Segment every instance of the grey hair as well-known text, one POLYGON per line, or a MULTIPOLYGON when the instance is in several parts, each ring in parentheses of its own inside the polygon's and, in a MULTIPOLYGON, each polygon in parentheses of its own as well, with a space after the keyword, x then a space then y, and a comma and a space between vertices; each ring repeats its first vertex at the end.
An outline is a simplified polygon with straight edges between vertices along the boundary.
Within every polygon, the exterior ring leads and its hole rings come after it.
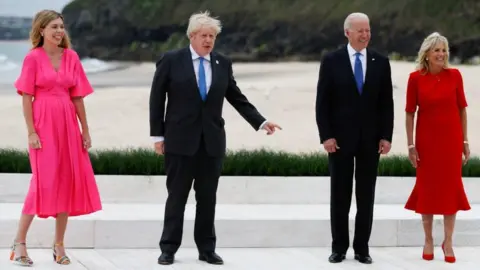
POLYGON ((357 19, 363 19, 369 21, 369 17, 365 13, 355 12, 356 13, 352 13, 347 16, 344 22, 344 31, 345 31, 351 28, 351 24, 352 20, 357 19))
POLYGON ((446 56, 444 60, 444 68, 449 68, 449 46, 448 39, 437 32, 434 32, 425 38, 418 52, 418 55, 416 61, 416 70, 424 70, 428 72, 429 70, 427 57, 427 53, 437 45, 437 44, 442 43, 444 44, 446 51, 446 56))
POLYGON ((187 37, 190 37, 191 34, 197 31, 203 27, 213 28, 217 35, 221 32, 222 28, 221 22, 218 19, 211 17, 209 11, 204 11, 206 12, 201 12, 193 14, 189 19, 189 24, 186 33, 187 37))

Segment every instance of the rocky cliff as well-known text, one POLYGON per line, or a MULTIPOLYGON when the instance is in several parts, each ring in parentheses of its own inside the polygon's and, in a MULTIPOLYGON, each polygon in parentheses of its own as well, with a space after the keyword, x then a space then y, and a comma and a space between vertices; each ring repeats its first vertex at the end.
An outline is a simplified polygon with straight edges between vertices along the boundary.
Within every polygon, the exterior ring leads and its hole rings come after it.
POLYGON ((452 57, 466 61, 480 53, 480 1, 475 0, 301 0, 102 0, 75 0, 64 8, 63 13, 76 50, 82 55, 108 60, 154 61, 162 51, 189 44, 185 32, 188 22, 188 17, 194 12, 207 9, 222 21, 224 28, 216 43, 216 48, 238 61, 266 61, 283 59, 318 60, 325 51, 333 49, 344 43, 343 26, 344 17, 351 12, 357 11, 366 12, 370 16, 372 31, 371 46, 384 53, 406 58, 414 57, 424 37, 436 30, 450 38, 452 57))

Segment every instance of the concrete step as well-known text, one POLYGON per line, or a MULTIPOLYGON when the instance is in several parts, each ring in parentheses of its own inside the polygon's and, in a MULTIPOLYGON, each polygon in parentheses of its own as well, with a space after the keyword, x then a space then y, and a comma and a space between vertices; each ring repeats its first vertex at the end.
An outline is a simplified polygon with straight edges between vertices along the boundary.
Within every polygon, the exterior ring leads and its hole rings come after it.
MULTIPOLYGON (((330 177, 269 177, 259 176, 255 177, 231 176, 221 176, 216 199, 219 204, 330 204, 330 177)), ((117 175, 97 175, 96 177, 102 199, 106 203, 147 203, 164 204, 167 196, 165 176, 139 176, 117 175)), ((376 204, 405 204, 415 183, 415 177, 379 177, 376 186, 376 204)), ((30 180, 30 174, 0 174, 0 203, 22 203, 26 194, 30 180)), ((464 183, 468 198, 472 204, 480 204, 480 178, 464 178, 464 183)), ((194 192, 190 192, 189 203, 195 203, 194 192)), ((351 201, 355 201, 354 193, 351 201)))
MULTIPOLYGON (((329 247, 331 242, 329 204, 321 204, 271 205, 265 204, 218 204, 216 214, 216 231, 218 240, 217 247, 329 247)), ((65 242, 67 246, 75 248, 157 248, 163 225, 164 205, 160 204, 104 204, 104 210, 93 215, 70 218, 65 242)), ((424 238, 420 216, 404 209, 402 204, 377 204, 375 208, 375 215, 370 245, 380 247, 422 246, 424 238)), ((458 212, 454 238, 456 246, 480 246, 480 205, 472 205, 472 211, 458 212)), ((13 203, 0 203, 0 248, 5 248, 10 245, 15 234, 22 205, 13 203)), ((28 244, 32 247, 50 247, 54 233, 54 219, 35 219, 28 236, 28 244)), ((183 243, 183 247, 194 247, 193 232, 195 206, 191 204, 186 207, 183 243)), ((441 218, 437 218, 434 229, 437 244, 443 239, 443 223, 441 218)), ((354 216, 357 208, 353 204, 350 216, 351 237, 353 237, 354 216)))

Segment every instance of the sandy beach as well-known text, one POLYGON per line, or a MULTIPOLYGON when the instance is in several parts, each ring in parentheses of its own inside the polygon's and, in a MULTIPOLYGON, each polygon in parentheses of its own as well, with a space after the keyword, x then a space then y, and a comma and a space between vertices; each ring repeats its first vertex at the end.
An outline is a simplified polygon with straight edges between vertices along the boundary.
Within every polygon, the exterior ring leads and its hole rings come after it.
MULTIPOLYGON (((267 148, 292 152, 301 152, 324 151, 320 143, 315 118, 315 102, 319 63, 236 63, 233 68, 239 86, 249 99, 266 118, 281 125, 283 129, 272 136, 266 136, 264 132, 255 132, 240 115, 226 102, 224 108, 225 127, 227 132, 227 147, 232 150, 243 149, 267 148)), ((97 92, 85 99, 94 149, 138 147, 152 147, 152 142, 149 137, 148 102, 151 82, 154 70, 154 63, 143 63, 124 69, 88 75, 97 92)), ((25 149, 27 141, 25 124, 22 113, 21 99, 15 92, 13 86, 2 85, 0 91, 0 114, 2 115, 0 123, 0 148, 14 148, 25 149)), ((405 62, 392 62, 392 79, 394 87, 395 123, 392 154, 407 154, 404 121, 405 91, 409 73, 414 69, 414 64, 405 62)), ((469 109, 468 113, 470 146, 473 155, 480 155, 480 106, 480 91, 480 66, 454 66, 462 71, 469 109)))

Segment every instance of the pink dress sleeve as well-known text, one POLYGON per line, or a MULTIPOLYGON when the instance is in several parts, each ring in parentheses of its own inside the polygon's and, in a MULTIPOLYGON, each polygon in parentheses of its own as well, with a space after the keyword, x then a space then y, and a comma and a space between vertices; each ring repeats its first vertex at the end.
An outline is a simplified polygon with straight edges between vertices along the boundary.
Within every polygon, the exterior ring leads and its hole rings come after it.
POLYGON ((75 65, 74 72, 75 84, 70 90, 70 96, 73 97, 85 97, 93 93, 93 89, 88 79, 78 56, 78 55, 75 54, 75 65))
POLYGON ((14 85, 19 95, 23 95, 24 93, 30 95, 35 95, 35 88, 37 68, 36 60, 33 54, 30 53, 25 56, 22 67, 21 72, 17 80, 15 81, 14 85))
POLYGON ((457 81, 456 96, 457 100, 457 104, 460 109, 464 108, 468 106, 465 95, 463 83, 463 79, 461 74, 459 70, 455 70, 457 75, 456 74, 457 81))
POLYGON ((405 111, 411 113, 412 113, 416 112, 418 103, 417 100, 417 86, 416 77, 414 73, 411 73, 408 80, 406 95, 406 106, 405 111))

